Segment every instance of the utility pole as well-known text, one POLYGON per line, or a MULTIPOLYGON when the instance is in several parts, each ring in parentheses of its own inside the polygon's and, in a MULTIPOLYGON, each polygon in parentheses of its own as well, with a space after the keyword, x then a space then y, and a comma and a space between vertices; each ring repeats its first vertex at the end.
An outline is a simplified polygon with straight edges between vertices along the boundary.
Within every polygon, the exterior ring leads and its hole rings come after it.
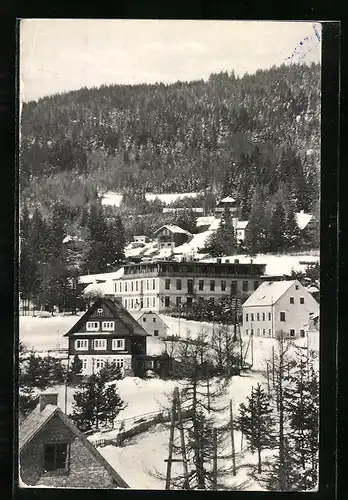
POLYGON ((65 395, 64 408, 64 412, 66 416, 67 414, 67 395, 69 371, 69 351, 68 349, 67 367, 65 382, 65 395))
POLYGON ((234 477, 236 474, 235 453, 234 432, 233 413, 232 404, 232 400, 230 400, 230 424, 231 440, 232 454, 233 472, 234 477))
POLYGON ((181 408, 181 404, 178 387, 175 388, 176 395, 177 407, 178 415, 179 427, 181 442, 182 455, 184 474, 185 480, 184 485, 184 489, 189 489, 189 478, 187 462, 187 457, 185 441, 184 430, 183 425, 181 408))
POLYGON ((267 384, 268 392, 269 397, 270 395, 270 387, 269 372, 269 365, 270 364, 266 363, 267 384))
POLYGON ((176 396, 177 394, 175 390, 174 389, 173 396, 172 404, 171 421, 170 433, 169 444, 169 453, 167 463, 166 484, 165 488, 166 490, 170 490, 171 478, 171 472, 173 456, 174 431, 175 423, 176 400, 176 396))
POLYGON ((207 403, 208 411, 210 414, 210 385, 209 374, 207 374, 207 403))
POLYGON ((275 359, 274 346, 272 346, 272 378, 273 390, 275 386, 275 359))

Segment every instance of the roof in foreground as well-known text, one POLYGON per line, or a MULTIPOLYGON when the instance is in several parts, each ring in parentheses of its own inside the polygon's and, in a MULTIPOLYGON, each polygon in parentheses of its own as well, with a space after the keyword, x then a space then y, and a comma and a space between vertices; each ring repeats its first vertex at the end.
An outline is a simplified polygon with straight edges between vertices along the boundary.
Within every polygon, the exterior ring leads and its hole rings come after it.
POLYGON ((244 302, 243 307, 258 306, 266 306, 275 304, 286 291, 295 283, 300 283, 295 280, 288 281, 282 280, 284 281, 267 281, 263 283, 252 293, 248 299, 244 302))
POLYGON ((128 485, 106 460, 86 437, 81 432, 75 425, 62 411, 59 407, 49 404, 40 412, 35 408, 20 425, 19 430, 19 451, 22 451, 25 447, 43 428, 53 417, 58 416, 63 422, 83 443, 88 450, 109 473, 117 485, 122 488, 129 488, 128 485))

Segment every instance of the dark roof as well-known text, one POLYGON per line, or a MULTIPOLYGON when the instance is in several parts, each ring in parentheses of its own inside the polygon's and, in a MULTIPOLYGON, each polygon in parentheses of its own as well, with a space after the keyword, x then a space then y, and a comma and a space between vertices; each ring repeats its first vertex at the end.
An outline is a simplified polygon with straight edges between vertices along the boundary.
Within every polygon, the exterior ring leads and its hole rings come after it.
POLYGON ((128 484, 124 481, 93 445, 81 432, 69 418, 63 413, 59 407, 48 404, 40 413, 35 408, 20 425, 19 432, 19 450, 21 453, 24 449, 31 441, 46 425, 50 421, 56 416, 60 419, 83 444, 105 469, 109 472, 117 486, 124 488, 129 488, 128 484))
POLYGON ((110 299, 103 297, 99 297, 94 303, 83 315, 75 324, 63 337, 68 337, 74 333, 79 331, 80 327, 91 317, 97 308, 104 304, 108 307, 117 319, 124 323, 127 328, 130 335, 140 336, 144 337, 149 335, 125 308, 121 304, 110 299))

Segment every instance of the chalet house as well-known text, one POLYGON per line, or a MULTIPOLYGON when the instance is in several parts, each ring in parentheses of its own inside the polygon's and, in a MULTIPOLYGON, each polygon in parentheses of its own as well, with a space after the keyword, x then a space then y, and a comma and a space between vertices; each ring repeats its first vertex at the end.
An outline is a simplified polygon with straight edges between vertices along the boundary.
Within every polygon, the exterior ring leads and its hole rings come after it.
POLYGON ((288 337, 293 338, 305 337, 305 330, 304 326, 308 321, 309 314, 318 312, 319 305, 308 291, 296 280, 291 281, 271 281, 263 282, 258 288, 244 303, 242 307, 243 313, 243 328, 244 334, 271 337, 275 337, 278 332, 283 331, 288 337))
POLYGON ((133 239, 134 243, 145 244, 149 242, 149 238, 147 236, 143 235, 137 235, 133 237, 133 239))
POLYGON ((168 248, 172 249, 181 245, 188 242, 192 237, 191 232, 187 231, 176 225, 164 225, 158 229, 155 233, 157 240, 158 245, 158 249, 168 248))
POLYGON ((158 337, 162 338, 167 336, 168 328, 166 324, 159 316, 159 315, 152 311, 148 311, 143 313, 137 320, 141 325, 151 336, 158 337))
POLYGON ((119 366, 125 375, 144 376, 143 364, 138 360, 146 353, 147 346, 146 341, 149 335, 120 303, 103 297, 98 299, 94 303, 68 332, 63 336, 68 337, 69 343, 68 352, 70 361, 77 354, 82 362, 82 375, 91 375, 104 366, 106 361, 114 363, 119 366))
POLYGON ((77 488, 81 489, 94 488, 103 489, 130 488, 127 484, 91 443, 79 430, 75 425, 61 410, 57 405, 58 394, 47 394, 40 394, 39 404, 19 425, 19 464, 20 478, 25 486, 55 488, 77 488))
POLYGON ((230 213, 232 218, 237 218, 237 214, 238 210, 237 201, 233 198, 228 196, 224 198, 219 202, 217 204, 214 211, 216 217, 221 217, 226 208, 228 209, 230 213))

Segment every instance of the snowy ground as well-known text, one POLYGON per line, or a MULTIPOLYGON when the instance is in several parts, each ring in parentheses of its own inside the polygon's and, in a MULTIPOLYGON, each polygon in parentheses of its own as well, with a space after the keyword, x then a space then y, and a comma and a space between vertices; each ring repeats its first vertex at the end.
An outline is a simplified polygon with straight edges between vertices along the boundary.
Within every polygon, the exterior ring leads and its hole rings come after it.
MULTIPOLYGON (((177 200, 185 197, 196 198, 199 193, 193 192, 188 193, 168 193, 164 194, 146 193, 145 197, 147 201, 153 201, 157 198, 163 203, 167 205, 177 200)), ((106 205, 119 207, 121 203, 122 199, 122 194, 117 192, 109 191, 103 195, 102 202, 103 205, 106 205)))

